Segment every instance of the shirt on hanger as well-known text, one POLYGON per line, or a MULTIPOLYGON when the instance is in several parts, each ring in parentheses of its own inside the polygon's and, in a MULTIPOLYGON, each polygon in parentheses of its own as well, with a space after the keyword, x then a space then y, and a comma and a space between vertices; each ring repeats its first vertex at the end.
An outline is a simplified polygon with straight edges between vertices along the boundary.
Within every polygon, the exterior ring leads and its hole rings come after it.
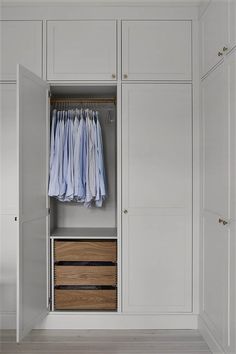
POLYGON ((97 111, 82 110, 52 111, 50 154, 50 171, 48 195, 54 197, 63 202, 67 202, 72 201, 82 203, 87 207, 95 206, 101 207, 106 197, 105 174, 105 169, 103 155, 102 132, 97 111))

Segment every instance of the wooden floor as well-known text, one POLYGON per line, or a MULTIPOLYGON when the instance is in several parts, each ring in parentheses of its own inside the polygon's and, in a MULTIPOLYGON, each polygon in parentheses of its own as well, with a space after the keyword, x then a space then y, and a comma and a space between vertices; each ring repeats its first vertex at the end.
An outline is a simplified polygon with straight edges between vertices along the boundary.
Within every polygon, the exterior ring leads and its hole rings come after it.
POLYGON ((15 344, 15 331, 1 331, 0 353, 5 354, 13 354, 17 353, 28 354, 104 354, 161 354, 167 353, 172 354, 192 354, 211 353, 207 345, 197 330, 192 330, 101 330, 88 330, 84 331, 78 330, 33 330, 21 344, 15 344))

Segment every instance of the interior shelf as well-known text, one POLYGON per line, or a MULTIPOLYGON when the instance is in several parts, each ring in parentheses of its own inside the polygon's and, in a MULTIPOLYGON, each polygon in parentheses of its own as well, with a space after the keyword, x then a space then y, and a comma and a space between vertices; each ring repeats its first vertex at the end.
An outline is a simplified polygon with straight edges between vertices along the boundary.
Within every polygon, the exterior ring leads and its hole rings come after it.
POLYGON ((74 238, 72 237, 79 238, 77 237, 86 238, 116 238, 117 236, 117 229, 115 228, 55 228, 51 233, 51 237, 56 238, 74 238))

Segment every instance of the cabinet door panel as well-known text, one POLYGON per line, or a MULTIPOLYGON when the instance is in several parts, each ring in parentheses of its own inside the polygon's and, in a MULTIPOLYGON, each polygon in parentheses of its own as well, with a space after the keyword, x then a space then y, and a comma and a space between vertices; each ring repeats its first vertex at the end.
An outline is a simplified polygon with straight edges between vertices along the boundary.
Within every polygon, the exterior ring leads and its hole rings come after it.
MULTIPOLYGON (((230 162, 230 179, 231 183, 229 196, 230 198, 230 217, 231 221, 229 226, 230 232, 230 298, 230 306, 229 317, 230 325, 229 348, 227 348, 228 352, 232 353, 236 352, 236 163, 235 165, 236 157, 236 99, 235 101, 236 93, 236 50, 227 59, 228 77, 230 81, 230 104, 229 102, 230 110, 230 153, 231 157, 230 162)), ((235 6, 236 9, 236 3, 235 6)))
POLYGON ((235 192, 236 188, 235 179, 236 174, 235 163, 235 147, 236 125, 235 119, 236 107, 235 97, 236 89, 236 51, 227 56, 224 62, 220 65, 204 79, 202 89, 203 143, 203 250, 203 316, 209 328, 227 353, 234 353, 236 340, 235 335, 235 262, 236 257, 235 238, 235 192), (228 224, 219 223, 219 218, 227 219, 228 224))
POLYGON ((0 214, 15 214, 17 210, 17 171, 16 167, 17 163, 16 128, 16 89, 15 84, 1 84, 0 87, 0 175, 0 214))
POLYGON ((20 341, 41 320, 46 316, 48 309, 48 286, 47 282, 48 278, 47 247, 47 219, 48 215, 47 204, 47 155, 48 119, 47 115, 48 111, 48 87, 46 83, 31 72, 19 65, 17 76, 18 82, 17 86, 18 138, 18 152, 19 200, 18 234, 17 241, 17 341, 20 341))
POLYGON ((0 46, 1 50, 1 56, 2 62, 0 68, 0 80, 16 80, 16 65, 19 64, 24 65, 40 77, 42 76, 42 21, 1 21, 0 24, 2 33, 0 46))
POLYGON ((116 75, 116 21, 48 21, 48 41, 47 78, 50 80, 113 80, 116 78, 111 75, 116 75))
POLYGON ((236 45, 236 2, 233 0, 231 0, 229 3, 229 16, 230 34, 230 49, 234 48, 236 45))
POLYGON ((229 218, 229 213, 228 196, 229 180, 228 176, 229 170, 229 153, 228 149, 229 133, 229 125, 228 94, 228 90, 227 77, 225 69, 225 65, 221 65, 204 80, 202 90, 203 98, 202 103, 203 103, 204 155, 204 194, 203 199, 204 209, 216 213, 222 217, 229 218))
POLYGON ((208 7, 201 21, 201 30, 202 52, 202 76, 205 74, 222 59, 222 56, 218 56, 218 52, 222 52, 224 46, 226 47, 230 47, 230 34, 229 30, 230 26, 229 9, 229 4, 230 0, 222 1, 213 0, 208 7))
POLYGON ((124 21, 122 24, 122 64, 123 80, 127 74, 129 80, 191 80, 191 21, 124 21))
POLYGON ((140 208, 139 212, 129 208, 128 233, 124 235, 128 238, 124 242, 124 257, 126 257, 124 264, 125 281, 124 285, 125 293, 125 310, 133 312, 182 312, 191 311, 191 231, 189 228, 189 219, 184 215, 174 215, 155 212, 148 212, 144 209, 140 208))
POLYGON ((204 239, 203 243, 204 251, 204 288, 203 309, 204 317, 210 328, 223 347, 227 347, 228 335, 228 276, 228 267, 230 234, 227 227, 219 224, 217 216, 211 213, 206 213, 204 217, 203 228, 204 239))
POLYGON ((191 85, 185 84, 141 84, 139 85, 124 85, 122 94, 123 100, 122 142, 123 152, 123 208, 129 211, 123 215, 123 251, 124 307, 125 311, 138 312, 154 312, 191 311, 192 302, 191 289, 192 269, 191 265, 192 253, 191 249, 192 241, 192 142, 191 85))
MULTIPOLYGON (((15 314, 16 310, 16 254, 17 232, 17 224, 14 219, 14 215, 0 215, 0 295, 0 313, 3 314, 10 315, 15 314)), ((7 323, 1 322, 2 328, 7 328, 7 323)))

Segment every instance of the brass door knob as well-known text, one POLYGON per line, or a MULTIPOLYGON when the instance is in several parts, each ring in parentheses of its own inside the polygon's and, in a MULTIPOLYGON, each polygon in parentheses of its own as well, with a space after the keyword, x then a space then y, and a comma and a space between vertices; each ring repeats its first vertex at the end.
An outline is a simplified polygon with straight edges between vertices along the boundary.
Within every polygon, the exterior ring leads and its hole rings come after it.
POLYGON ((128 75, 126 74, 124 74, 124 79, 127 79, 128 77, 128 75))
POLYGON ((218 54, 219 57, 223 55, 223 53, 219 51, 218 54))
POLYGON ((115 79, 116 77, 116 75, 114 74, 112 74, 112 78, 115 79))
POLYGON ((221 218, 219 218, 218 222, 223 224, 224 226, 228 224, 229 223, 225 220, 221 218))
POLYGON ((126 214, 128 213, 128 210, 126 209, 124 209, 123 213, 126 214))

